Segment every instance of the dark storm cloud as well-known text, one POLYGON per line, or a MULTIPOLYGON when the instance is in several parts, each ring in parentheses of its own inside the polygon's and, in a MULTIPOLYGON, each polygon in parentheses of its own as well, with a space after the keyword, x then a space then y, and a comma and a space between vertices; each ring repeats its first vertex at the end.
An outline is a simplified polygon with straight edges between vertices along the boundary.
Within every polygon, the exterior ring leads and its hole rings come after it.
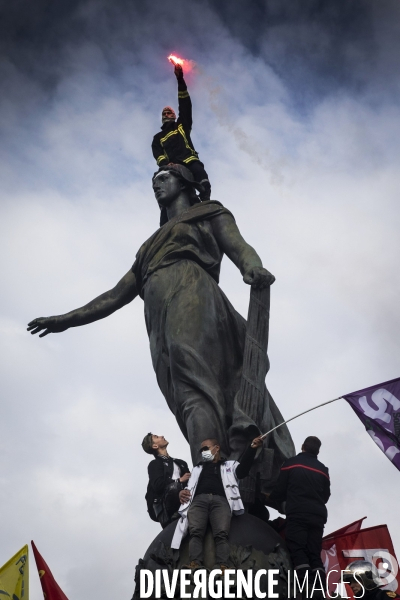
MULTIPOLYGON (((237 138, 235 142, 245 153, 250 147, 259 164, 280 162, 251 137, 241 135, 244 131, 236 123, 238 112, 242 110, 239 97, 231 94, 228 113, 222 97, 214 94, 219 79, 212 80, 215 71, 232 68, 232 51, 241 53, 249 68, 250 80, 254 82, 250 103, 261 106, 271 101, 271 73, 280 82, 286 95, 280 99, 294 115, 311 113, 324 99, 346 93, 378 107, 394 101, 399 84, 396 61, 400 48, 400 36, 396 35, 396 25, 399 21, 400 5, 396 0, 387 0, 377 3, 372 0, 267 0, 217 0, 178 0, 172 5, 161 1, 99 0, 45 0, 8 2, 3 0, 0 27, 0 151, 3 185, 8 186, 9 173, 6 166, 11 157, 20 162, 19 169, 30 186, 40 185, 43 174, 28 154, 34 136, 36 148, 47 147, 43 123, 68 97, 69 106, 92 107, 102 98, 119 98, 128 93, 147 108, 170 74, 165 67, 165 56, 172 50, 178 50, 185 56, 202 61, 205 71, 204 86, 208 82, 211 107, 222 125, 237 138), (88 80, 92 96, 84 96, 88 80), (251 68, 250 61, 258 61, 259 67, 251 68), (251 78, 255 69, 260 80, 251 78)), ((55 165, 52 174, 54 185, 69 185, 69 181, 58 179, 59 165, 55 165)), ((126 177, 123 171, 124 157, 112 169, 120 177, 126 177)))
POLYGON ((209 2, 226 25, 231 34, 256 56, 262 57, 275 71, 291 92, 294 107, 300 109, 310 109, 314 104, 333 92, 337 94, 342 90, 350 91, 355 94, 368 94, 372 102, 380 101, 383 96, 393 97, 399 92, 399 79, 396 61, 400 48, 400 37, 397 32, 400 15, 400 4, 395 0, 376 2, 372 0, 306 0, 299 2, 288 0, 261 0, 249 3, 244 0, 233 2, 209 2))
POLYGON ((312 93, 323 94, 339 84, 355 84, 360 82, 360 74, 356 62, 362 57, 372 63, 375 52, 374 28, 372 3, 368 1, 310 0, 299 2, 272 0, 247 3, 240 0, 234 3, 215 3, 215 11, 219 13, 231 32, 235 36, 257 56, 262 56, 276 70, 278 74, 303 96, 310 97, 312 93))
POLYGON ((1 46, 2 54, 18 69, 50 89, 75 66, 69 62, 71 49, 82 44, 94 43, 100 48, 107 68, 117 76, 123 67, 122 57, 136 64, 141 61, 151 64, 149 57, 158 51, 168 51, 177 44, 183 50, 196 46, 198 52, 206 53, 208 47, 211 60, 213 49, 219 46, 224 34, 234 36, 253 56, 263 58, 295 93, 295 102, 300 106, 341 86, 347 86, 359 91, 374 83, 392 91, 397 83, 395 63, 400 47, 400 37, 396 33, 400 15, 400 6, 397 0, 383 0, 378 3, 373 0, 256 0, 249 2, 245 0, 200 0, 189 3, 179 0, 172 5, 158 1, 137 2, 120 0, 110 3, 101 0, 87 1, 77 0, 52 2, 41 0, 33 3, 21 0, 2 3, 1 46))

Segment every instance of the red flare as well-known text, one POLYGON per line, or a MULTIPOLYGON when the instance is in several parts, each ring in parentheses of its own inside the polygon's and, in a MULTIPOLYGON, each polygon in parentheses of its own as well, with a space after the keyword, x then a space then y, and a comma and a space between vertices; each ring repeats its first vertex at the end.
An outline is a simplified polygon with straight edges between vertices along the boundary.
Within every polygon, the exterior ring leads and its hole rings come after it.
POLYGON ((172 54, 171 53, 168 57, 168 59, 171 63, 175 65, 179 64, 179 65, 183 66, 185 62, 185 60, 178 57, 172 54))
POLYGON ((179 65, 183 68, 185 73, 187 73, 192 70, 195 66, 195 62, 191 60, 181 58, 173 54, 168 55, 168 59, 174 66, 179 65))

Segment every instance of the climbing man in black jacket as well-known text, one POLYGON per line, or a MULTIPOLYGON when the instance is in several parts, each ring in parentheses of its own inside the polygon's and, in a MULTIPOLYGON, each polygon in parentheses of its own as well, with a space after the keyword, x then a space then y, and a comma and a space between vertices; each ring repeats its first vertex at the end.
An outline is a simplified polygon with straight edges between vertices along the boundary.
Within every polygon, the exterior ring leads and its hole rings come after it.
MULTIPOLYGON (((321 549, 324 526, 327 520, 327 513, 326 504, 330 496, 330 482, 328 469, 317 458, 322 442, 316 437, 310 435, 303 443, 302 450, 298 455, 287 460, 282 466, 276 486, 269 496, 269 505, 278 507, 280 512, 286 513, 286 541, 299 581, 303 581, 306 573, 310 573, 308 588, 312 589, 318 571, 324 589, 326 584, 324 567, 321 558, 321 549)), ((316 588, 321 588, 317 579, 316 588)))
POLYGON ((145 452, 154 456, 154 460, 149 463, 148 467, 149 481, 147 489, 146 498, 149 515, 153 520, 159 522, 164 529, 169 524, 180 505, 179 492, 185 488, 190 477, 190 472, 187 463, 180 459, 173 458, 168 455, 167 448, 169 443, 164 436, 160 436, 149 433, 143 438, 142 447, 145 452))
POLYGON ((202 201, 210 199, 211 187, 208 175, 204 168, 204 164, 199 160, 197 152, 195 150, 190 136, 192 127, 192 104, 183 75, 183 70, 181 66, 177 64, 174 71, 178 82, 178 95, 179 115, 177 121, 175 112, 171 107, 167 106, 162 110, 162 124, 161 131, 154 136, 152 144, 152 149, 153 155, 159 167, 164 166, 170 163, 181 164, 187 167, 192 173, 195 181, 203 186, 199 196, 202 201))

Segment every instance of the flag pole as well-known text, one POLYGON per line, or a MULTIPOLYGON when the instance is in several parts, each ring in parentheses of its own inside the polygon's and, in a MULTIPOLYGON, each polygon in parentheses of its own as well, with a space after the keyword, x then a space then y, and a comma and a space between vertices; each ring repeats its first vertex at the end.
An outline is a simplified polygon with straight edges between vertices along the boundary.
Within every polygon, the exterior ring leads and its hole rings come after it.
POLYGON ((271 433, 278 428, 287 423, 305 414, 318 408, 341 399, 342 399, 342 397, 338 397, 338 398, 333 399, 318 405, 314 407, 300 413, 281 423, 261 436, 260 435, 261 439, 264 439, 267 435, 271 433))

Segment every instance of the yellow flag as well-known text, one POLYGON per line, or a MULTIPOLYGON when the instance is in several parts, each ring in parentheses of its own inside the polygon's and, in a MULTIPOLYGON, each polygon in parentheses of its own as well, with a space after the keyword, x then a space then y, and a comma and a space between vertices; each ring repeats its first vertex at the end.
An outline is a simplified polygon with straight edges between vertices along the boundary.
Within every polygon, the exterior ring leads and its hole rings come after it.
POLYGON ((0 598, 3 600, 29 600, 29 574, 28 551, 28 546, 26 545, 18 552, 5 564, 0 569, 0 598))

